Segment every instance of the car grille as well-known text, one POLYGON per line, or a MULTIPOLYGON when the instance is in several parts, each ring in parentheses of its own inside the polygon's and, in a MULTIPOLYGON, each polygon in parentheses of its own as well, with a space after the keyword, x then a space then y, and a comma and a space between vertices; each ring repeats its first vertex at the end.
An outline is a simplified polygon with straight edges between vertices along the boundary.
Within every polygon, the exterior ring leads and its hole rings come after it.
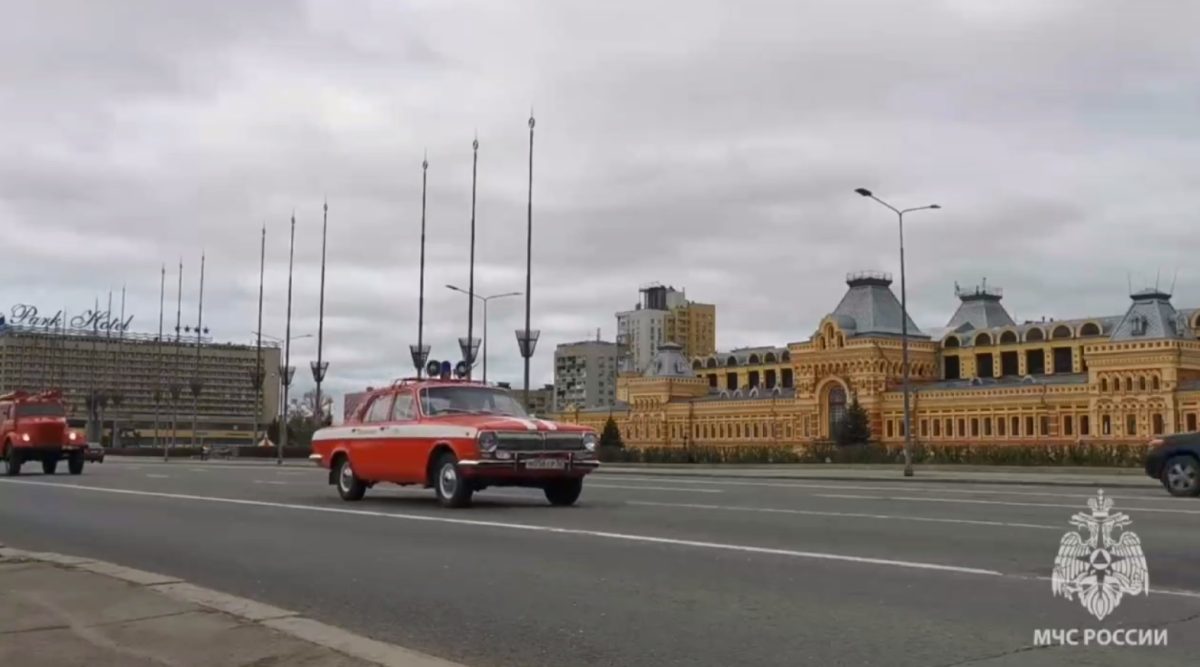
POLYGON ((544 433, 499 433, 498 449, 510 451, 547 451, 584 450, 581 433, 560 433, 546 432, 544 433))

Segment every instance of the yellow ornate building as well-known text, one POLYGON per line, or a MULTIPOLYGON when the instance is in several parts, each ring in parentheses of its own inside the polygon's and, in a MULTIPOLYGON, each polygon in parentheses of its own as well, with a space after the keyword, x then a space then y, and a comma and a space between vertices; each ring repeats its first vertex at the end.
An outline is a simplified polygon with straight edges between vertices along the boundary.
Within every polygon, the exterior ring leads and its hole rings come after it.
MULTIPOLYGON (((1200 407, 1200 309, 1176 311, 1168 294, 1154 288, 1134 293, 1125 315, 1016 323, 1003 307, 1001 290, 983 286, 955 292, 961 304, 945 328, 927 333, 908 320, 913 436, 917 441, 1003 443, 1144 440, 1156 434, 1196 430, 1200 407)), ((796 444, 829 439, 855 397, 868 413, 874 438, 889 444, 903 441, 901 308, 886 273, 860 273, 847 276, 848 290, 833 312, 823 318, 807 340, 780 347, 747 348, 686 359, 679 344, 664 343, 642 375, 619 377, 615 408, 586 410, 568 407, 559 416, 601 429, 610 415, 617 421, 626 443, 633 446, 796 444)))

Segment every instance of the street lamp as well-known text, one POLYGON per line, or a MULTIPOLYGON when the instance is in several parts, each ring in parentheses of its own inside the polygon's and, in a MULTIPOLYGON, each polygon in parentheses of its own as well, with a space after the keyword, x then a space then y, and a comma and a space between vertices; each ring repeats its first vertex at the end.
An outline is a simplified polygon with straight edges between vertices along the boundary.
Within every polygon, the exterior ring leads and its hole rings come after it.
POLYGON ((295 369, 290 363, 290 343, 292 339, 291 328, 294 254, 295 226, 296 220, 293 212, 290 223, 289 262, 286 320, 284 342, 284 363, 281 369, 281 380, 283 384, 283 399, 281 429, 281 435, 277 444, 277 465, 282 465, 283 459, 283 451, 287 437, 288 415, 288 399, 289 389, 295 369))
POLYGON ((511 292, 486 296, 482 296, 475 294, 451 284, 447 284, 446 287, 451 290, 458 292, 482 301, 483 305, 483 324, 482 353, 483 381, 486 385, 487 379, 487 344, 488 336, 487 331, 488 323, 488 302, 493 299, 508 297, 519 296, 523 294, 520 292, 511 292))
POLYGON ((938 204, 902 209, 898 209, 875 196, 869 189, 858 188, 854 191, 860 195, 874 200, 897 214, 899 226, 899 244, 901 287, 901 305, 902 315, 901 332, 902 354, 903 409, 904 427, 904 451, 905 461, 904 476, 909 477, 913 476, 912 455, 911 446, 912 430, 910 406, 910 386, 908 352, 908 316, 906 304, 906 285, 903 234, 903 224, 904 214, 922 210, 932 210, 941 208, 938 204))
POLYGON ((529 409, 530 375, 530 360, 534 352, 539 332, 531 329, 531 283, 532 251, 532 200, 533 156, 535 120, 531 108, 531 114, 528 122, 529 138, 528 184, 527 207, 527 262, 525 300, 525 317, 524 328, 516 332, 519 348, 524 361, 524 389, 523 393, 525 408, 529 409))

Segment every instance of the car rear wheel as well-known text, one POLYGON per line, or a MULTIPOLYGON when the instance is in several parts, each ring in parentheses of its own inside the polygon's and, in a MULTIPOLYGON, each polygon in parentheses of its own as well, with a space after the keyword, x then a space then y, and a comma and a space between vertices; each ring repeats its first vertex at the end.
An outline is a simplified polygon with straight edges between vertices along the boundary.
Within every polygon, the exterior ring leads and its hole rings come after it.
POLYGON ((443 454, 438 458, 434 468, 435 475, 434 486, 438 501, 443 507, 460 508, 470 505, 474 489, 467 480, 463 479, 457 467, 457 461, 454 455, 448 452, 443 454))
POLYGON ((571 479, 553 482, 545 487, 544 492, 547 499, 552 505, 559 506, 568 506, 574 504, 580 496, 582 489, 582 478, 571 479))
POLYGON ((83 454, 80 452, 75 452, 70 455, 68 459, 68 470, 71 475, 80 475, 83 471, 85 462, 83 454))
POLYGON ((1163 469, 1162 480, 1165 488, 1172 496, 1187 497, 1200 495, 1200 461, 1193 457, 1184 455, 1178 455, 1168 459, 1163 469))
POLYGON ((57 469, 58 459, 44 459, 42 462, 42 469, 44 474, 49 475, 54 475, 57 469))
POLYGON ((19 475, 22 462, 19 457, 19 453, 12 448, 11 445, 6 445, 4 452, 5 456, 5 474, 8 476, 14 476, 19 475))
POLYGON ((337 487, 339 495, 344 501, 356 501, 360 500, 364 497, 367 486, 354 472, 348 457, 344 457, 340 459, 337 472, 337 487))

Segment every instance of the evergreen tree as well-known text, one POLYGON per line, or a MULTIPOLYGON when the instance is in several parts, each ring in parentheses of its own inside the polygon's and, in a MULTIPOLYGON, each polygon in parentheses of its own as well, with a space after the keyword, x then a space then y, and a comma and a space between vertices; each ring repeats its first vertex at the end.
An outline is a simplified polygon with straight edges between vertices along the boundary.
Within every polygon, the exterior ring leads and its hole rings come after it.
POLYGON ((605 424, 601 434, 599 443, 600 447, 604 447, 623 448, 624 444, 618 427, 614 419, 610 416, 605 424))
POLYGON ((840 423, 836 435, 836 440, 839 445, 847 445, 864 444, 868 442, 870 437, 869 417, 855 396, 848 407, 844 418, 840 423))

